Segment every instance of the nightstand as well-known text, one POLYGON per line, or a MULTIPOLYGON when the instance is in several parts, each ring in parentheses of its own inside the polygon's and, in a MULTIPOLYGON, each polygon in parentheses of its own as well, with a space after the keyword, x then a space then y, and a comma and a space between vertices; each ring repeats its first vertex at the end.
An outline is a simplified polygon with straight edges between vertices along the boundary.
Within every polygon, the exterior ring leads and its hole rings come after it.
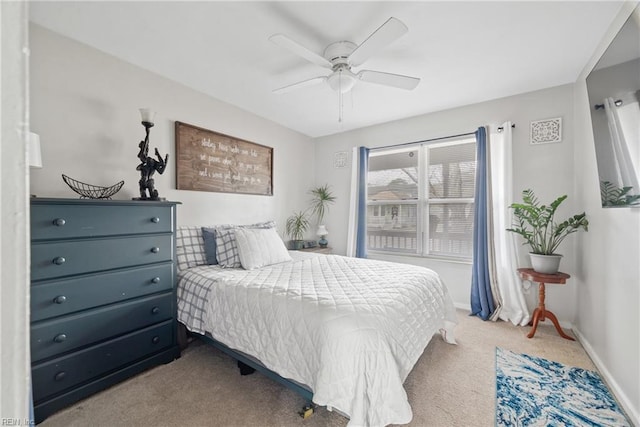
POLYGON ((300 249, 300 251, 307 252, 311 252, 325 254, 332 254, 332 247, 324 247, 316 246, 316 247, 300 249))

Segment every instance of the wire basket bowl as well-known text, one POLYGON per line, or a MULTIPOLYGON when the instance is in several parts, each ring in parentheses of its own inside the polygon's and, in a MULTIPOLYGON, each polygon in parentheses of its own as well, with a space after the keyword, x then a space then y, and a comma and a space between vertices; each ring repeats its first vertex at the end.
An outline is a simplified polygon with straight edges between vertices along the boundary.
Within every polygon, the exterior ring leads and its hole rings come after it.
POLYGON ((80 195, 84 199, 109 199, 120 190, 125 181, 121 181, 109 187, 98 186, 84 183, 62 174, 62 177, 64 181, 72 190, 80 195))

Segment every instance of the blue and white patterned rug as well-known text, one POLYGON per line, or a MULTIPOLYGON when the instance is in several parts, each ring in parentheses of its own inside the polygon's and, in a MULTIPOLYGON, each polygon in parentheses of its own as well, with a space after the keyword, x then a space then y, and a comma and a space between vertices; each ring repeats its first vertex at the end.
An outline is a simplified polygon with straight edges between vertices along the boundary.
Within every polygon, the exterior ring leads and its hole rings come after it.
POLYGON ((622 427, 630 424, 604 382, 596 372, 567 366, 544 359, 496 348, 496 380, 497 388, 496 411, 496 426, 611 426, 622 427))

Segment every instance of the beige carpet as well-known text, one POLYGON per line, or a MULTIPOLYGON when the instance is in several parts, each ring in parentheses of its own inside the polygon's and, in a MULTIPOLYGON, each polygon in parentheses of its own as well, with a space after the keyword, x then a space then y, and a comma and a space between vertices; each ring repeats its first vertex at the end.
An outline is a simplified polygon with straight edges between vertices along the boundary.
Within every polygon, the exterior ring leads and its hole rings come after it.
MULTIPOLYGON (((214 348, 195 342, 190 345, 181 358, 169 364, 160 366, 82 401, 51 416, 40 425, 47 427, 68 426, 306 426, 345 426, 348 420, 337 414, 320 407, 310 419, 302 420, 297 414, 304 402, 298 395, 258 373, 241 377, 234 361, 214 348)), ((411 426, 449 427, 456 426, 493 426, 495 409, 495 346, 589 369, 596 369, 579 343, 561 339, 548 321, 542 323, 533 339, 526 339, 529 327, 517 327, 505 322, 484 322, 459 310, 459 324, 456 330, 457 346, 446 344, 438 334, 433 338, 406 381, 405 385, 414 414, 411 426)))

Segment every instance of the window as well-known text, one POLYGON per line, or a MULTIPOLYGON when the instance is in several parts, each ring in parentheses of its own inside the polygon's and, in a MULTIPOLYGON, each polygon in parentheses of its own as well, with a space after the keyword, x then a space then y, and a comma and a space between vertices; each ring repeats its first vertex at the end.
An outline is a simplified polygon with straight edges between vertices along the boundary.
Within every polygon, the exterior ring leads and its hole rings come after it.
POLYGON ((476 146, 474 137, 438 143, 426 144, 409 148, 378 151, 370 154, 367 178, 367 250, 457 259, 472 259, 473 212, 476 162, 475 156, 476 146))

